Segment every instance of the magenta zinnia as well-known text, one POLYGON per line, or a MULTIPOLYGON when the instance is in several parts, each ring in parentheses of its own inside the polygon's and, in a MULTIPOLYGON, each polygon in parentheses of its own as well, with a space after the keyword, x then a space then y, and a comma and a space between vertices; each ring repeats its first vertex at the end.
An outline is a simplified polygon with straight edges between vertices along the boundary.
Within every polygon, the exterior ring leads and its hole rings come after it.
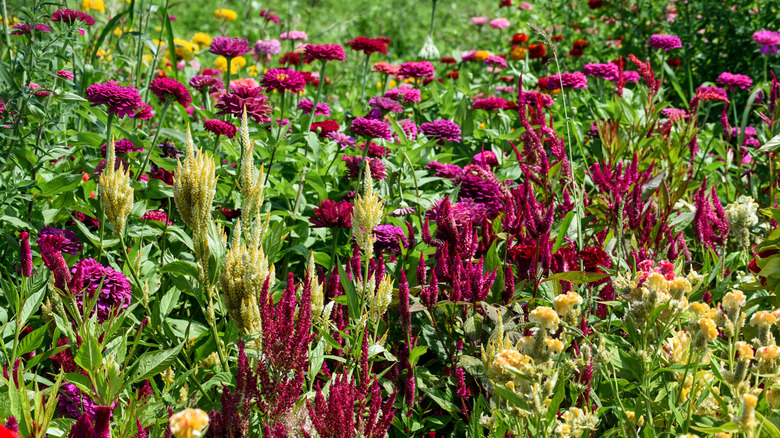
POLYGON ((471 109, 482 109, 490 111, 499 109, 503 109, 508 107, 508 103, 505 99, 494 96, 481 99, 475 99, 471 109))
POLYGON ((404 63, 400 66, 398 74, 408 78, 421 78, 425 77, 433 79, 435 70, 433 65, 427 61, 422 61, 420 62, 408 62, 404 63))
POLYGON ((272 111, 268 101, 268 97, 262 93, 262 89, 258 87, 251 87, 235 85, 230 92, 223 92, 220 96, 215 108, 220 110, 219 115, 231 114, 240 118, 246 106, 247 115, 253 118, 256 123, 267 123, 271 121, 268 115, 272 111))
POLYGON ((352 226, 351 221, 352 212, 353 208, 353 204, 347 201, 342 201, 336 202, 326 199, 321 202, 320 206, 314 208, 314 217, 309 217, 309 222, 316 228, 349 228, 352 226))
POLYGON ((310 114, 314 108, 314 115, 317 116, 323 115, 322 116, 330 117, 330 108, 327 103, 323 102, 318 102, 315 110, 314 106, 314 102, 307 99, 301 99, 296 107, 305 114, 310 114))
POLYGON ((369 138, 381 138, 392 142, 392 133, 389 125, 388 124, 378 120, 374 120, 361 117, 358 117, 353 120, 349 130, 358 135, 362 135, 369 138))
POLYGON ((140 218, 143 220, 149 220, 158 221, 168 225, 172 225, 172 222, 168 220, 167 213, 161 210, 152 210, 147 212, 140 218))
POLYGON ((368 55, 377 52, 384 54, 388 54, 387 48, 387 44, 382 40, 378 39, 374 39, 361 36, 345 43, 351 48, 356 51, 361 51, 368 55))
POLYGON ((189 85, 201 92, 207 91, 208 92, 216 92, 224 88, 224 85, 222 79, 218 77, 209 75, 195 75, 189 80, 189 85))
POLYGON ((294 93, 302 91, 306 87, 306 82, 303 76, 300 72, 294 70, 273 68, 268 70, 263 77, 261 82, 266 92, 269 92, 275 90, 282 92, 286 91, 294 93))
POLYGON ((125 115, 133 117, 136 110, 143 105, 139 92, 133 87, 125 87, 120 85, 111 79, 110 82, 94 84, 88 87, 85 94, 88 101, 94 106, 105 104, 107 107, 107 113, 117 115, 121 120, 125 115))
POLYGON ((655 34, 650 37, 649 42, 650 47, 657 49, 661 49, 666 51, 682 47, 681 41, 679 37, 675 35, 667 35, 655 34))
MULTIPOLYGON (((357 178, 360 174, 361 164, 363 161, 363 157, 349 156, 343 156, 342 159, 346 164, 347 168, 346 178, 357 178)), ((378 158, 366 158, 368 161, 372 179, 377 180, 382 180, 387 177, 386 168, 383 162, 378 158)))
POLYGON ((83 22, 85 25, 90 26, 95 24, 95 19, 90 15, 80 11, 76 11, 69 9, 60 9, 55 11, 52 15, 51 21, 58 22, 64 22, 70 24, 77 22, 83 22))
POLYGON ((217 119, 206 119, 203 123, 206 130, 215 134, 219 135, 223 135, 230 139, 234 137, 236 133, 236 127, 230 123, 217 119))
POLYGON ((162 101, 174 101, 186 108, 189 106, 192 101, 191 95, 185 86, 176 80, 168 78, 155 78, 149 85, 148 89, 162 101))
POLYGON ((451 120, 442 119, 427 123, 420 124, 420 131, 428 137, 432 139, 438 139, 438 144, 443 146, 445 141, 459 143, 461 139, 461 130, 460 126, 451 120))
MULTIPOLYGON (((99 322, 103 322, 111 316, 128 307, 131 299, 131 287, 129 282, 123 274, 109 267, 103 266, 91 258, 76 263, 72 270, 73 277, 80 276, 84 292, 94 298, 97 292, 97 300, 96 309, 99 322)), ((83 305, 83 293, 79 293, 77 298, 80 305, 83 305)))
POLYGON ((317 45, 309 44, 305 46, 304 53, 307 60, 312 61, 316 60, 329 61, 344 61, 345 57, 345 53, 342 46, 337 44, 333 44, 317 45))
POLYGON ((778 45, 780 45, 780 33, 772 31, 766 30, 762 30, 754 33, 753 35, 753 39, 756 43, 761 45, 760 53, 766 55, 773 55, 778 53, 778 45))
POLYGON ((232 58, 244 55, 246 53, 250 50, 250 45, 248 40, 244 38, 234 38, 219 36, 213 39, 210 48, 210 53, 228 58, 232 58))
POLYGON ((751 78, 745 75, 738 74, 734 74, 727 72, 725 72, 720 74, 716 81, 719 85, 729 86, 732 91, 737 87, 744 89, 749 89, 752 84, 751 78))

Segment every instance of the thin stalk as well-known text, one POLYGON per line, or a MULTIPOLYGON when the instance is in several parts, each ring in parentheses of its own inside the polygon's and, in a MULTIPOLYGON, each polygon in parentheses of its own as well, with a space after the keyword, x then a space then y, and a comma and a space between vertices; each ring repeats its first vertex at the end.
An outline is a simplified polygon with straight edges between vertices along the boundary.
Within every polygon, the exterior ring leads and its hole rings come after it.
POLYGON ((217 151, 217 147, 219 143, 220 136, 218 133, 217 135, 214 142, 212 147, 212 151, 213 155, 216 155, 217 151))
POLYGON ((149 161, 151 154, 154 149, 162 128, 162 127, 166 113, 170 105, 171 101, 166 99, 160 114, 158 128, 153 138, 152 143, 146 155, 142 165, 138 173, 137 180, 140 181, 141 176, 142 176, 149 161))
POLYGON ((368 65, 370 57, 370 54, 367 54, 365 59, 364 62, 363 70, 362 85, 360 101, 362 102, 364 96, 366 84, 368 81, 368 65))
POLYGON ((225 86, 228 93, 230 90, 231 71, 232 69, 232 57, 226 57, 227 61, 227 65, 225 75, 225 86))
MULTIPOLYGON (((108 113, 106 127, 106 148, 110 147, 111 140, 111 132, 112 128, 113 120, 115 116, 113 113, 108 113)), ((115 163, 111 163, 112 166, 115 163)), ((107 165, 109 164, 108 162, 107 165)))
POLYGON ((320 71, 320 78, 319 82, 315 96, 314 104, 311 113, 310 113, 304 128, 302 129, 302 133, 307 133, 310 128, 316 112, 316 109, 320 99, 321 91, 324 81, 326 66, 326 61, 323 60, 321 61, 322 65, 320 71))
POLYGON ((265 176, 264 184, 268 184, 267 183, 274 161, 276 152, 280 142, 281 134, 283 128, 283 124, 285 107, 285 94, 283 90, 281 93, 281 106, 280 104, 281 111, 280 118, 278 124, 279 125, 276 140, 270 159, 267 172, 265 176))

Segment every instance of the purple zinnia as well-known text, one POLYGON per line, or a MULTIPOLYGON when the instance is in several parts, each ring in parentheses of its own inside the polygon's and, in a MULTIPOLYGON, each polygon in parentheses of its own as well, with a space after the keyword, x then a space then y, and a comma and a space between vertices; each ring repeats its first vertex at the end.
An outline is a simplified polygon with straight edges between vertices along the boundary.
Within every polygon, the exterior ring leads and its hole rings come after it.
POLYGON ((374 234, 376 238, 375 248, 379 250, 387 250, 398 253, 401 252, 401 243, 404 247, 409 243, 402 228, 394 225, 378 225, 374 230, 374 234))
POLYGON ((265 56, 269 61, 272 54, 273 55, 278 55, 281 51, 281 46, 280 42, 276 39, 269 40, 258 40, 255 44, 253 48, 253 57, 259 60, 260 56, 265 56))
POLYGON ((254 87, 234 85, 230 92, 223 92, 220 96, 215 108, 220 110, 219 115, 230 114, 241 117, 246 106, 247 115, 253 118, 256 123, 267 123, 271 121, 268 115, 272 111, 266 95, 262 93, 262 89, 258 87, 254 87))
POLYGON ((201 92, 218 92, 219 90, 224 88, 223 80, 219 77, 208 75, 195 75, 189 80, 189 85, 201 92))
POLYGON ((485 166, 490 167, 499 165, 496 154, 492 151, 484 151, 477 154, 473 157, 473 162, 484 167, 485 166))
POLYGON ((752 81, 750 77, 745 75, 739 74, 733 74, 728 72, 724 72, 719 75, 716 81, 719 85, 729 86, 732 91, 737 87, 744 89, 749 89, 752 84, 752 81))
MULTIPOLYGON (((347 168, 346 178, 357 178, 360 174, 360 170, 363 157, 349 156, 343 156, 342 159, 346 164, 347 168)), ((386 176, 386 168, 380 158, 367 158, 371 172, 372 179, 377 180, 383 180, 386 176)))
POLYGON ((436 161, 431 161, 425 168, 432 170, 437 178, 438 177, 450 179, 455 179, 463 174, 463 169, 458 166, 450 164, 441 163, 436 161))
POLYGON ((560 88, 561 84, 565 87, 568 87, 576 89, 588 89, 587 78, 582 72, 576 71, 574 72, 565 72, 560 74, 552 75, 546 78, 541 78, 539 81, 541 86, 550 90, 554 90, 560 88))
POLYGON ((306 83, 304 76, 299 72, 295 70, 274 68, 268 70, 264 75, 261 82, 267 93, 273 90, 281 92, 287 91, 297 93, 305 89, 306 83))
POLYGON ((244 55, 246 53, 250 50, 249 41, 244 38, 234 38, 219 36, 213 39, 210 48, 210 53, 223 56, 227 58, 233 58, 244 55))
POLYGON ((408 78, 423 78, 421 77, 433 78, 435 71, 434 67, 429 61, 423 61, 419 62, 408 62, 404 63, 400 66, 398 74, 408 78))
MULTIPOLYGON (((330 109, 327 103, 323 102, 318 102, 316 108, 314 111, 314 116, 323 116, 330 117, 330 109)), ((310 114, 314 106, 314 102, 307 99, 301 99, 296 107, 305 114, 310 114)))
POLYGON ((388 124, 378 120, 373 120, 361 117, 358 117, 353 120, 349 130, 358 135, 362 135, 369 138, 381 138, 392 142, 392 133, 389 125, 388 124))
POLYGON ((417 135, 418 129, 416 124, 412 120, 406 119, 401 122, 401 127, 405 134, 408 139, 413 141, 417 139, 417 135))
POLYGON ((86 413, 90 415, 94 415, 95 403, 91 398, 85 395, 72 383, 64 382, 60 388, 60 392, 58 400, 57 408, 60 414, 70 418, 78 418, 82 413, 86 413))
POLYGON ((325 137, 332 140, 341 146, 345 148, 354 145, 356 142, 355 138, 348 136, 342 132, 334 131, 326 133, 325 137))
POLYGON ((192 100, 189 90, 181 83, 174 79, 161 77, 155 79, 149 84, 148 89, 151 92, 162 101, 175 101, 185 108, 189 106, 192 100))
POLYGON ((437 144, 441 146, 445 144, 446 141, 457 143, 461 141, 461 130, 460 126, 451 120, 441 119, 431 122, 427 122, 420 125, 420 131, 428 137, 434 139, 438 139, 437 144))
POLYGON ((760 53, 766 55, 773 55, 778 53, 778 45, 780 45, 780 33, 772 31, 766 30, 762 30, 754 33, 753 35, 753 39, 756 43, 761 45, 760 53))
MULTIPOLYGON (((103 266, 91 258, 76 263, 72 270, 72 275, 82 277, 84 291, 92 298, 98 292, 96 308, 98 319, 101 323, 119 311, 127 308, 132 297, 130 283, 123 274, 109 267, 103 266)), ((79 303, 83 304, 83 291, 78 296, 79 303)))
POLYGON ((82 251, 83 247, 82 243, 75 233, 70 230, 60 229, 48 226, 45 226, 39 230, 39 238, 48 235, 55 235, 63 238, 60 250, 70 254, 75 255, 82 251))
POLYGON ((218 135, 223 135, 230 139, 231 139, 235 136, 237 128, 230 123, 217 119, 205 119, 203 123, 205 129, 208 131, 218 135))
POLYGON ((11 27, 10 35, 24 36, 31 35, 34 30, 45 32, 51 32, 51 29, 49 27, 42 24, 37 24, 33 25, 25 23, 17 23, 11 27))
POLYGON ((111 79, 106 83, 100 83, 94 84, 88 87, 85 94, 88 101, 94 106, 105 104, 107 107, 107 113, 117 115, 121 120, 125 115, 133 117, 136 110, 143 105, 139 92, 133 87, 125 87, 120 85, 111 79))
POLYGON ((403 88, 399 87, 387 91, 383 96, 400 102, 402 99, 404 103, 421 102, 421 93, 419 89, 411 88, 403 88))
POLYGON ((531 105, 536 106, 537 102, 539 101, 542 107, 551 107, 554 102, 553 98, 549 95, 540 92, 535 90, 530 90, 528 91, 521 91, 517 103, 520 104, 531 105))
MULTIPOLYGON (((126 153, 140 151, 144 151, 143 147, 135 146, 131 140, 125 139, 121 139, 114 142, 115 148, 115 152, 120 153, 126 153)), ((107 146, 108 145, 104 143, 101 148, 102 154, 104 157, 106 154, 107 146)))
POLYGON ((650 37, 649 42, 650 47, 657 49, 661 49, 666 51, 674 49, 681 48, 682 44, 680 38, 675 35, 667 35, 655 34, 650 37))
POLYGON ((484 205, 490 214, 504 210, 504 193, 494 180, 483 178, 472 173, 465 173, 456 180, 460 187, 459 197, 462 201, 468 198, 472 199, 476 203, 484 205))
POLYGON ((369 100, 369 105, 370 107, 378 109, 384 112, 400 113, 403 112, 403 106, 396 100, 385 97, 375 97, 369 100))
POLYGON ((331 44, 317 45, 309 44, 305 46, 304 51, 305 56, 308 61, 320 60, 325 61, 345 61, 345 53, 342 46, 338 44, 331 44))

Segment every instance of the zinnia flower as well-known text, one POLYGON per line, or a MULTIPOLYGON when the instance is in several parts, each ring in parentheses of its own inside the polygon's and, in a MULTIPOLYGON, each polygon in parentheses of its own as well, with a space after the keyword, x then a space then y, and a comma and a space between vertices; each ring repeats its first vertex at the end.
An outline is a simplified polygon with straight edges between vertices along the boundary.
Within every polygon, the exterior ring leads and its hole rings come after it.
POLYGON ((330 109, 327 103, 323 102, 318 102, 315 110, 314 107, 314 102, 307 99, 301 99, 296 107, 305 114, 310 114, 314 108, 314 116, 323 116, 330 117, 330 109))
POLYGON ((361 36, 347 42, 346 44, 356 51, 361 51, 367 55, 377 52, 384 54, 388 54, 387 48, 387 44, 385 41, 378 39, 374 39, 361 36))
POLYGON ((337 121, 333 120, 324 120, 324 121, 312 123, 310 129, 314 132, 318 132, 320 138, 326 137, 329 133, 338 132, 340 127, 337 121))
POLYGON ((387 91, 384 96, 384 97, 405 103, 420 102, 421 100, 421 93, 419 89, 398 87, 387 91))
POLYGON ((94 106, 106 104, 108 113, 116 115, 121 119, 126 115, 132 117, 137 109, 143 104, 138 90, 133 87, 127 87, 121 86, 112 80, 105 83, 93 84, 87 88, 85 95, 88 101, 94 106))
POLYGON ((301 40, 308 40, 307 34, 303 31, 290 30, 292 31, 283 32, 280 36, 280 40, 294 40, 292 41, 301 40))
POLYGON ((649 42, 650 47, 657 49, 661 49, 666 51, 674 49, 681 48, 682 44, 680 38, 675 35, 667 35, 655 34, 650 37, 649 42))
POLYGON ((752 84, 751 78, 745 75, 739 74, 734 74, 725 72, 720 74, 716 81, 719 85, 729 86, 732 91, 737 87, 744 89, 749 89, 752 84))
POLYGON ((549 90, 554 90, 558 89, 562 86, 567 88, 582 89, 588 89, 587 78, 582 72, 574 71, 576 72, 566 72, 539 79, 538 82, 539 87, 549 90))
MULTIPOLYGON (((363 161, 363 157, 347 156, 343 156, 342 159, 346 164, 347 168, 346 178, 357 178, 360 174, 360 165, 363 161)), ((371 173, 372 179, 377 180, 382 180, 387 177, 386 168, 381 159, 375 158, 366 158, 368 161, 371 173)))
POLYGON ((324 199, 319 206, 314 208, 314 217, 309 217, 309 222, 316 228, 352 228, 351 220, 353 204, 347 201, 343 201, 335 202, 328 199, 324 199))
POLYGON ((400 67, 384 62, 380 61, 373 65, 373 71, 378 73, 382 73, 393 76, 398 75, 400 67))
POLYGON ((543 58, 546 54, 546 45, 539 43, 541 44, 533 44, 529 45, 528 50, 528 55, 529 59, 536 59, 543 58))
POLYGON ((224 20, 229 22, 231 21, 235 21, 237 17, 237 13, 235 11, 228 9, 220 8, 215 11, 214 15, 217 20, 224 20))
POLYGON ((271 121, 269 115, 272 111, 268 101, 268 97, 262 93, 262 89, 258 87, 235 86, 230 92, 223 92, 220 96, 215 108, 220 110, 219 115, 231 114, 240 118, 246 106, 247 115, 253 118, 256 123, 267 123, 271 121))
POLYGON ((385 97, 377 97, 370 99, 369 104, 370 107, 378 109, 382 112, 386 112, 399 113, 403 112, 403 106, 396 100, 385 97))
POLYGON ((76 11, 69 9, 60 9, 55 11, 52 15, 51 21, 58 22, 64 22, 69 24, 73 24, 76 22, 81 22, 88 26, 95 25, 95 19, 90 15, 81 11, 76 11))
POLYGON ((492 66, 496 69, 501 70, 507 67, 507 63, 505 59, 504 59, 499 56, 492 55, 485 59, 485 63, 492 66))
POLYGON ((431 122, 427 122, 420 125, 420 131, 428 137, 434 139, 438 139, 438 145, 444 145, 446 141, 458 143, 461 139, 461 130, 460 126, 451 120, 441 119, 431 122))
POLYGON ((319 45, 307 44, 303 50, 307 60, 312 61, 316 60, 331 61, 344 61, 345 57, 345 53, 342 46, 338 44, 331 44, 319 45))
POLYGON ((362 135, 369 138, 381 138, 392 142, 392 133, 389 125, 388 124, 378 120, 374 120, 361 117, 358 117, 353 120, 349 130, 358 135, 362 135))
POLYGON ((489 24, 491 28, 496 29, 504 29, 510 26, 510 23, 508 19, 501 17, 493 20, 491 20, 489 24))
POLYGON ((59 70, 57 73, 58 76, 65 79, 72 80, 74 79, 74 74, 71 72, 67 70, 59 70))
POLYGON ((754 33, 753 35, 753 39, 756 43, 761 45, 760 53, 766 55, 773 55, 778 53, 778 45, 780 45, 780 33, 772 31, 766 30, 762 30, 754 33))
POLYGON ((172 221, 168 220, 167 213, 161 210, 150 210, 145 213, 141 218, 143 220, 152 220, 161 222, 168 225, 172 225, 172 221))
POLYGON ((219 36, 213 39, 210 48, 210 53, 228 58, 233 58, 241 56, 248 52, 250 50, 249 41, 244 38, 234 38, 219 36))
POLYGON ((275 24, 279 24, 280 22, 278 15, 268 10, 261 10, 259 16, 264 19, 268 22, 274 22, 275 24))
MULTIPOLYGON (((123 274, 109 267, 103 266, 92 258, 82 260, 74 265, 71 272, 73 276, 80 276, 85 292, 94 298, 97 292, 97 299, 96 310, 99 323, 105 321, 109 316, 127 308, 132 297, 130 283, 123 274)), ((83 307, 83 292, 78 295, 77 300, 80 306, 83 307)))
POLYGON ((11 27, 11 35, 24 36, 31 35, 34 30, 45 32, 50 32, 51 30, 48 26, 41 24, 37 24, 33 25, 25 23, 17 23, 11 27))
POLYGON ((233 125, 227 122, 217 119, 207 119, 203 121, 204 128, 208 131, 218 135, 223 135, 230 139, 231 139, 235 136, 237 128, 233 125))
POLYGON ((186 108, 190 105, 192 99, 188 89, 182 84, 174 79, 166 78, 155 78, 149 85, 148 89, 162 101, 175 101, 182 106, 186 108))
POLYGON ((398 74, 405 77, 412 78, 423 78, 421 77, 433 78, 435 71, 434 67, 429 61, 422 61, 420 62, 408 62, 404 63, 400 66, 398 74))
POLYGON ((375 248, 380 251, 383 250, 387 250, 398 253, 401 253, 401 243, 404 247, 409 243, 402 228, 394 225, 378 225, 374 230, 374 234, 376 238, 375 248))
POLYGON ((189 80, 189 85, 201 92, 217 92, 225 87, 222 80, 220 77, 208 75, 195 75, 189 80))
POLYGON ((583 73, 589 76, 591 76, 613 80, 619 75, 619 68, 616 64, 612 63, 606 63, 602 64, 598 63, 587 63, 583 68, 583 73))
POLYGON ((270 60, 271 55, 278 55, 281 51, 281 45, 279 41, 275 39, 269 40, 258 40, 255 44, 253 48, 253 56, 259 60, 259 57, 264 56, 269 60, 270 60))
POLYGON ((482 26, 488 23, 490 18, 482 16, 480 17, 472 17, 470 20, 472 23, 478 26, 482 26))
POLYGON ((263 77, 261 83, 267 93, 273 90, 281 92, 288 91, 294 93, 302 91, 306 85, 305 79, 301 73, 297 71, 289 69, 280 69, 274 68, 268 70, 263 77))
MULTIPOLYGON (((125 139, 120 139, 115 141, 115 153, 127 153, 131 152, 144 151, 143 147, 139 146, 135 146, 131 140, 125 139)), ((106 156, 107 144, 104 143, 101 147, 102 155, 106 156)))
POLYGON ((491 96, 491 97, 479 99, 475 99, 471 109, 482 109, 490 111, 500 109, 508 108, 508 103, 505 99, 495 96, 491 96))

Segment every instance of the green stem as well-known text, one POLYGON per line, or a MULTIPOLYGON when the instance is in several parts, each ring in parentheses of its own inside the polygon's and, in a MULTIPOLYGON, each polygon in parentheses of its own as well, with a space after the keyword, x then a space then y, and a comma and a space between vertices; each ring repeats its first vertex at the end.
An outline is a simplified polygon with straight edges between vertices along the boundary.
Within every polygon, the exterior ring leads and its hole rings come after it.
POLYGON ((364 63, 363 70, 362 85, 360 101, 362 102, 364 96, 366 84, 368 82, 367 78, 368 74, 368 65, 370 57, 370 54, 367 54, 364 63))
POLYGON ((281 93, 281 103, 280 107, 281 111, 280 118, 278 124, 278 130, 275 143, 269 163, 267 172, 265 176, 264 184, 266 184, 268 180, 274 161, 276 152, 279 145, 282 130, 284 129, 283 123, 285 107, 285 94, 283 90, 281 93))
MULTIPOLYGON (((322 60, 321 63, 322 63, 320 71, 320 78, 316 93, 312 111, 309 116, 305 125, 304 129, 302 129, 302 133, 307 133, 310 129, 313 120, 315 116, 316 111, 320 98, 322 86, 324 82, 325 73, 326 67, 326 61, 322 60)), ((308 146, 307 149, 308 152, 308 146)))
POLYGON ((215 157, 217 152, 217 147, 219 144, 220 135, 218 134, 216 137, 212 147, 212 152, 215 157))
POLYGON ((226 57, 227 61, 227 64, 225 76, 225 88, 229 93, 230 91, 231 70, 232 68, 232 57, 226 57))
POLYGON ((137 180, 140 181, 141 176, 142 176, 149 161, 151 154, 154 149, 162 128, 165 116, 168 109, 170 105, 170 100, 166 99, 160 114, 158 128, 153 138, 152 143, 146 155, 142 165, 138 173, 137 180))
MULTIPOLYGON (((113 120, 115 116, 113 113, 108 113, 106 127, 106 151, 111 145, 111 132, 112 128, 113 120)), ((112 166, 115 163, 111 163, 112 166)))

